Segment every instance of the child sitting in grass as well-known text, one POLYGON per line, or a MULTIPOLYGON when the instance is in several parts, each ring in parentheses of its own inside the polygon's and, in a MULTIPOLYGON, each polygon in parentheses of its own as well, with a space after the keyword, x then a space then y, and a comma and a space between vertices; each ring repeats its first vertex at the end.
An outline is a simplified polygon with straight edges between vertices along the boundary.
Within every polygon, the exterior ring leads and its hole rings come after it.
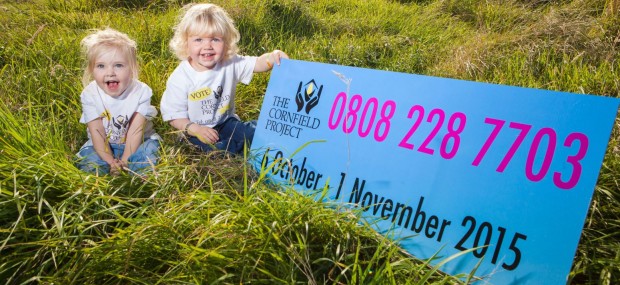
POLYGON ((161 109, 163 120, 168 122, 176 129, 183 131, 190 143, 197 146, 205 152, 217 149, 237 154, 242 153, 245 145, 251 144, 257 121, 242 122, 235 112, 235 95, 236 85, 240 82, 248 85, 254 73, 270 71, 274 64, 279 65, 281 58, 288 58, 287 54, 278 50, 258 56, 243 56, 237 54, 240 35, 229 15, 219 6, 211 4, 191 4, 185 6, 183 15, 175 29, 174 35, 170 42, 170 47, 181 62, 169 77, 161 102, 161 109))
POLYGON ((157 111, 151 104, 152 89, 138 80, 137 44, 125 34, 109 28, 89 34, 81 42, 86 61, 86 65, 83 78, 84 89, 81 94, 82 115, 79 121, 87 125, 89 139, 78 152, 78 167, 85 171, 100 174, 118 174, 122 171, 140 172, 157 163, 160 137, 155 133, 150 120, 157 115, 157 111))

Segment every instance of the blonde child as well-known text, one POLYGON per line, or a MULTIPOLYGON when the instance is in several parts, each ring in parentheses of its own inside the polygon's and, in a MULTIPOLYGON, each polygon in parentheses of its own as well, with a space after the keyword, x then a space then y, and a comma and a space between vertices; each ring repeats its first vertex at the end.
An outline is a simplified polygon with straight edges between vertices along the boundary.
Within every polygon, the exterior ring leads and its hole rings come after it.
POLYGON ((157 163, 160 137, 154 131, 150 120, 157 115, 157 111, 151 104, 152 89, 138 80, 137 44, 124 33, 109 28, 94 32, 83 39, 81 43, 86 61, 86 65, 83 77, 84 88, 81 94, 82 115, 79 122, 86 124, 89 139, 81 148, 77 155, 79 159, 77 163, 79 168, 85 171, 100 174, 117 174, 126 168, 134 172, 142 172, 157 163))
POLYGON ((244 56, 237 54, 240 35, 229 15, 219 6, 212 4, 189 4, 184 7, 181 19, 175 27, 174 35, 170 42, 170 48, 181 62, 169 77, 161 102, 161 109, 163 120, 168 122, 176 129, 184 132, 190 142, 206 152, 216 149, 238 154, 243 152, 244 146, 251 143, 256 125, 256 121, 242 122, 236 114, 234 102, 236 86, 239 82, 249 84, 254 73, 270 71, 274 65, 280 65, 280 58, 288 58, 287 54, 278 50, 258 56, 244 56))

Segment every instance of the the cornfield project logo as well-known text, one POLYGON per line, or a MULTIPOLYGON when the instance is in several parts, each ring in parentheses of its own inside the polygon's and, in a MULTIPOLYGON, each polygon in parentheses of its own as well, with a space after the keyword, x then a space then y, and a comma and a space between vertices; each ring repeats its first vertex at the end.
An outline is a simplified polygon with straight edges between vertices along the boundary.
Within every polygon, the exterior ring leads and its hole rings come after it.
POLYGON ((280 136, 286 136, 299 139, 304 129, 317 129, 321 123, 320 119, 309 116, 311 110, 318 105, 323 88, 323 86, 317 84, 313 78, 304 84, 303 81, 300 81, 294 96, 296 108, 291 104, 291 98, 274 96, 271 109, 269 108, 268 119, 264 129, 276 133, 280 136), (289 109, 293 108, 293 111, 289 109))
POLYGON ((307 115, 314 107, 318 105, 321 95, 323 87, 322 85, 317 88, 316 84, 314 80, 310 80, 309 82, 304 85, 301 84, 304 82, 300 82, 295 98, 296 103, 298 108, 297 107, 297 112, 299 112, 303 109, 307 115))

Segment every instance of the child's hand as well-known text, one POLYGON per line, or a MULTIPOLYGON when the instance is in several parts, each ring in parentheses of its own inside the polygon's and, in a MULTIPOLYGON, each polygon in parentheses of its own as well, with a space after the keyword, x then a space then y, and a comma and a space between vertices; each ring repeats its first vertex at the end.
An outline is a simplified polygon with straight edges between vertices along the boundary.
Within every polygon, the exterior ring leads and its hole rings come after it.
POLYGON ((110 175, 115 176, 119 175, 123 170, 123 163, 121 160, 115 159, 113 161, 109 163, 110 167, 110 175))
MULTIPOLYGON (((273 63, 274 61, 276 65, 280 65, 281 59, 283 58, 287 59, 289 58, 287 54, 280 50, 275 50, 271 53, 270 57, 270 61, 271 59, 273 63)), ((268 64, 270 63, 268 60, 268 64)))
POLYGON ((254 72, 264 72, 269 71, 273 69, 274 65, 280 65, 281 59, 285 58, 287 59, 290 57, 286 53, 280 50, 273 50, 275 51, 261 55, 256 65, 255 64, 254 72))
POLYGON ((119 159, 118 162, 120 164, 121 168, 122 169, 124 170, 129 168, 128 165, 128 161, 124 159, 119 159))
POLYGON ((217 142, 219 140, 219 136, 218 132, 214 129, 206 126, 202 126, 197 124, 192 124, 188 130, 188 132, 192 135, 196 136, 201 142, 209 144, 213 144, 217 142))

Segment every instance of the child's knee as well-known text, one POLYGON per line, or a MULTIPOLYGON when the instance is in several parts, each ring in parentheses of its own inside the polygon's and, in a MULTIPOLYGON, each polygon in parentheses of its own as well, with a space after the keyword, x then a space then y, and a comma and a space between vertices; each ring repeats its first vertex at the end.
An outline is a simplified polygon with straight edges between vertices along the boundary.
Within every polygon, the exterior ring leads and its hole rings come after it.
POLYGON ((89 147, 84 147, 77 153, 76 158, 76 166, 81 170, 87 172, 95 173, 97 172, 101 173, 105 173, 109 172, 109 168, 107 163, 101 159, 92 146, 87 146, 89 147))
POLYGON ((159 140, 155 140, 149 139, 143 143, 144 145, 144 151, 146 154, 146 155, 150 157, 157 156, 159 155, 160 145, 160 144, 159 140))
POLYGON ((149 163, 156 164, 159 157, 160 144, 158 140, 152 140, 150 139, 143 142, 136 152, 131 155, 128 159, 129 162, 142 163, 149 163))
POLYGON ((87 157, 79 158, 75 165, 81 170, 85 172, 94 173, 105 174, 109 173, 109 165, 102 160, 97 156, 97 158, 95 159, 87 159, 93 157, 91 156, 87 157))

